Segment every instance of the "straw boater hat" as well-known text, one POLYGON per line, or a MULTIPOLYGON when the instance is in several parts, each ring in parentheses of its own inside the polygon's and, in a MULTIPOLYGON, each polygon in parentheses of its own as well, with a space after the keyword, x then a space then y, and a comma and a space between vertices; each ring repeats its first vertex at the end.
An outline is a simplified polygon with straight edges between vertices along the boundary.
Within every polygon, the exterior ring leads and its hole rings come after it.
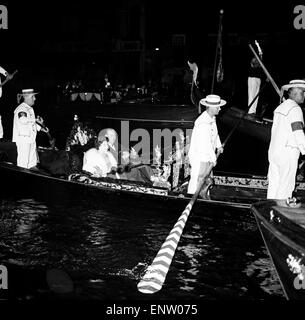
POLYGON ((282 86, 281 91, 285 91, 291 88, 296 88, 294 87, 300 88, 304 90, 305 90, 305 80, 291 80, 289 83, 289 84, 282 86))
POLYGON ((220 96, 212 94, 205 96, 207 97, 200 100, 200 104, 201 104, 208 107, 220 107, 226 104, 226 101, 222 99, 221 98, 220 96))
POLYGON ((17 94, 17 100, 19 104, 21 97, 23 97, 27 95, 34 95, 38 94, 38 92, 34 92, 34 89, 22 89, 22 92, 17 94))

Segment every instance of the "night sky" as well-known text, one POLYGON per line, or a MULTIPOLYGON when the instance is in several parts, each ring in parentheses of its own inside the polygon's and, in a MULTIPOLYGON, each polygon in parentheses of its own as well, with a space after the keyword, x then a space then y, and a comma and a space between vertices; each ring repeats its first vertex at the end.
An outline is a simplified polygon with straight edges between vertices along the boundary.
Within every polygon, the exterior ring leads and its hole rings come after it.
MULTIPOLYGON (((146 48, 162 47, 171 34, 186 34, 186 57, 195 60, 199 63, 208 57, 207 64, 211 65, 215 51, 214 44, 208 44, 207 39, 208 34, 216 34, 218 30, 219 10, 224 9, 223 22, 224 58, 229 68, 233 69, 238 67, 233 60, 240 60, 240 56, 250 55, 246 42, 256 39, 261 40, 266 60, 273 73, 281 81, 285 81, 294 76, 305 77, 304 48, 305 30, 294 30, 293 23, 295 16, 293 12, 295 4, 260 0, 252 2, 191 0, 186 1, 144 0, 145 4, 146 16, 146 48), (242 35, 244 41, 233 53, 226 47, 230 34, 242 35)), ((66 67, 70 64, 111 59, 109 52, 111 38, 119 35, 118 17, 122 8, 126 1, 106 1, 87 1, 77 2, 71 1, 9 2, 1 1, 7 5, 9 15, 8 30, 0 30, 1 38, 1 63, 12 69, 28 66, 34 69, 38 69, 42 66, 62 67, 57 62, 61 56, 65 56, 60 63, 66 67), (101 55, 83 52, 82 48, 78 48, 72 52, 62 50, 59 44, 66 42, 75 43, 85 40, 89 47, 93 47, 104 39, 108 39, 104 48, 108 55, 101 55)))
MULTIPOLYGON (((254 34, 264 32, 284 32, 293 30, 293 21, 294 17, 293 10, 295 5, 291 2, 281 3, 260 0, 253 3, 232 1, 212 1, 202 0, 176 1, 162 0, 143 0, 146 6, 147 37, 153 39, 157 43, 157 39, 162 38, 169 33, 186 33, 198 36, 205 33, 216 33, 218 28, 219 10, 224 8, 223 26, 226 33, 243 33, 254 34)), ((35 43, 43 43, 49 37, 54 38, 56 32, 59 39, 62 31, 62 19, 73 17, 75 30, 83 29, 79 36, 83 35, 88 25, 88 19, 91 23, 105 19, 104 12, 109 20, 107 26, 112 30, 114 26, 110 24, 115 14, 120 11, 125 1, 85 1, 79 2, 65 1, 45 1, 35 2, 31 1, 17 2, 10 1, 7 5, 9 13, 9 30, 0 32, 9 34, 12 42, 18 41, 26 33, 32 34, 35 38, 35 43)), ((95 35, 106 30, 95 29, 95 35)))

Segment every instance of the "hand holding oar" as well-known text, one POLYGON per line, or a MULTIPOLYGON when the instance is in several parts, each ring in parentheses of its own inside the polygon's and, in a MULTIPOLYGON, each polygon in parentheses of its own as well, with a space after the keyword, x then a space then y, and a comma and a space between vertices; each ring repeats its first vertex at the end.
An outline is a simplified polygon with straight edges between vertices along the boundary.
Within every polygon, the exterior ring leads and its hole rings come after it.
POLYGON ((41 127, 41 131, 45 132, 47 135, 49 140, 50 146, 53 149, 57 148, 55 146, 55 138, 52 137, 49 131, 49 129, 45 124, 43 119, 39 116, 37 116, 36 119, 36 123, 41 127))
MULTIPOLYGON (((139 291, 143 293, 151 294, 159 291, 162 287, 169 269, 171 263, 175 253, 175 251, 190 213, 194 204, 197 199, 200 192, 207 178, 210 174, 215 164, 211 164, 208 169, 208 171, 201 181, 195 193, 188 204, 184 210, 163 244, 160 249, 152 263, 147 269, 143 277, 137 286, 139 291)), ((221 147, 217 153, 216 160, 222 151, 221 147)))
POLYGON ((0 84, 0 88, 10 80, 11 80, 18 71, 19 70, 15 70, 12 74, 7 74, 6 79, 0 84))

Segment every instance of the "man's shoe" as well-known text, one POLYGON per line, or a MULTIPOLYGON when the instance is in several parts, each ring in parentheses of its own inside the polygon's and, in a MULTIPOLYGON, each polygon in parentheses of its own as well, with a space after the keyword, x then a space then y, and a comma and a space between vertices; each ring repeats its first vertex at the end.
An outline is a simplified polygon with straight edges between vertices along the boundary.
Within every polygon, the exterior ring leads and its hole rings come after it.
POLYGON ((281 207, 292 208, 300 208, 302 204, 301 203, 297 198, 293 197, 281 200, 276 200, 276 202, 277 206, 281 207))

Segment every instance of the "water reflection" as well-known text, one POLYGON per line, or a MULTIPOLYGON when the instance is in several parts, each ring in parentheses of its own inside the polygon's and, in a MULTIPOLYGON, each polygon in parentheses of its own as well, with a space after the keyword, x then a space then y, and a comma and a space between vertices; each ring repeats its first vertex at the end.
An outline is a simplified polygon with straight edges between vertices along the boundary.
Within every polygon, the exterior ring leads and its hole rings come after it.
MULTIPOLYGON (((146 268, 153 260, 165 239, 180 215, 159 213, 152 210, 137 210, 133 208, 107 209, 101 207, 99 203, 89 203, 85 200, 75 199, 68 202, 42 202, 32 199, 21 199, 3 198, 0 203, 0 263, 7 264, 11 273, 16 279, 13 295, 20 295, 22 299, 30 292, 31 297, 43 297, 47 295, 58 298, 51 290, 46 281, 46 274, 52 269, 64 271, 72 279, 74 291, 70 295, 76 299, 126 299, 130 298, 141 299, 150 298, 138 292, 136 286, 146 268), (17 280, 25 277, 32 280, 20 285, 17 280)), ((262 299, 283 296, 279 283, 265 249, 252 216, 246 214, 242 215, 231 212, 214 212, 215 216, 194 214, 190 216, 178 246, 163 288, 154 298, 159 299, 200 299, 239 298, 262 299)))

